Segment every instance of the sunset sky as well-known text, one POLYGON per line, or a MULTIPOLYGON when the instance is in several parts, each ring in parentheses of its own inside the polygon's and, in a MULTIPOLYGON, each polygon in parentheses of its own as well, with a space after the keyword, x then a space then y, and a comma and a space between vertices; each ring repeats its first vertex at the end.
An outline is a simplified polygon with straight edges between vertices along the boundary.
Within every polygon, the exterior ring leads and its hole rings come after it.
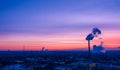
POLYGON ((120 48, 120 0, 0 0, 0 50, 23 50, 24 45, 26 50, 39 50, 44 46, 46 49, 51 50, 60 50, 83 49, 87 49, 87 42, 85 39, 87 35, 91 32, 92 28, 97 27, 102 31, 102 34, 99 36, 103 38, 102 39, 96 38, 95 37, 93 41, 91 41, 91 48, 93 44, 99 45, 102 40, 104 42, 103 46, 107 49, 118 49, 119 46, 120 48))

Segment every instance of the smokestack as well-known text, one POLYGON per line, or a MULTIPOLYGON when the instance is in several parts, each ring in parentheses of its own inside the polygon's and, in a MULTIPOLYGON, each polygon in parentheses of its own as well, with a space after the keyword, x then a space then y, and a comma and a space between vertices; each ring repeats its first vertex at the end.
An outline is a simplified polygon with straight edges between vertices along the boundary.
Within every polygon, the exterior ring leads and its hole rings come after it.
POLYGON ((90 40, 93 40, 95 38, 93 37, 98 37, 99 34, 101 34, 101 30, 100 30, 96 27, 94 28, 93 29, 91 33, 87 35, 86 39, 88 42, 88 57, 90 58, 91 53, 90 50, 90 40))

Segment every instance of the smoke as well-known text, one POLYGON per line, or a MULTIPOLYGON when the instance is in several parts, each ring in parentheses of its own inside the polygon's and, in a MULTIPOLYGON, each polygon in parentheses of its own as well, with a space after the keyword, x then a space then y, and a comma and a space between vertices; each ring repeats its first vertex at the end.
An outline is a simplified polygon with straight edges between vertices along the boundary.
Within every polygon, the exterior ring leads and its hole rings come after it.
POLYGON ((89 41, 94 39, 94 37, 98 38, 100 40, 100 44, 102 47, 101 43, 103 43, 103 41, 101 35, 102 34, 101 30, 96 27, 92 29, 91 33, 87 35, 86 40, 88 40, 89 41))
POLYGON ((101 30, 96 27, 94 29, 93 27, 92 33, 94 37, 96 37, 101 41, 100 44, 102 47, 101 43, 103 43, 101 35, 101 32, 102 34, 101 30))
MULTIPOLYGON (((95 36, 96 37, 99 37, 97 36, 101 34, 101 30, 96 27, 94 28, 93 29, 91 33, 87 35, 86 40, 93 40, 95 36)), ((101 37, 100 39, 102 39, 101 37)))
POLYGON ((94 28, 93 28, 92 33, 94 36, 95 37, 99 37, 97 36, 101 34, 101 30, 96 27, 94 28))
MULTIPOLYGON (((103 43, 104 43, 101 36, 102 33, 101 30, 96 27, 94 28, 93 29, 91 33, 93 35, 93 39, 95 37, 99 39, 100 40, 100 44, 97 46, 96 47, 95 49, 94 47, 94 51, 96 51, 98 53, 105 53, 106 51, 104 47, 103 48, 103 43)), ((89 38, 89 35, 88 36, 89 38)))

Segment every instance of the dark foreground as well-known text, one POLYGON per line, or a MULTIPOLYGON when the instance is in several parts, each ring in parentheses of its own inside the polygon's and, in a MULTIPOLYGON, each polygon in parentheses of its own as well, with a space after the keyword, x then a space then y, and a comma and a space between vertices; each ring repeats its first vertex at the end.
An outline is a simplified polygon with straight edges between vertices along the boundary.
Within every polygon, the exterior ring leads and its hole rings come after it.
POLYGON ((0 70, 120 70, 120 51, 108 51, 104 54, 92 54, 91 57, 88 57, 87 51, 0 51, 0 70))

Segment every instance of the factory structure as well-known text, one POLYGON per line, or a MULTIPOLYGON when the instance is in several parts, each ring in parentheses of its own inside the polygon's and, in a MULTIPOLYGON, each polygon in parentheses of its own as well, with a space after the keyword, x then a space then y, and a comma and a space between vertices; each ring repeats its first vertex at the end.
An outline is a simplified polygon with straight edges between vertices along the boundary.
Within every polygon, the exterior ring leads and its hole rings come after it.
POLYGON ((97 45, 93 45, 93 48, 92 53, 100 54, 101 53, 105 53, 106 52, 104 47, 103 46, 103 42, 101 42, 100 45, 96 46, 97 45))

